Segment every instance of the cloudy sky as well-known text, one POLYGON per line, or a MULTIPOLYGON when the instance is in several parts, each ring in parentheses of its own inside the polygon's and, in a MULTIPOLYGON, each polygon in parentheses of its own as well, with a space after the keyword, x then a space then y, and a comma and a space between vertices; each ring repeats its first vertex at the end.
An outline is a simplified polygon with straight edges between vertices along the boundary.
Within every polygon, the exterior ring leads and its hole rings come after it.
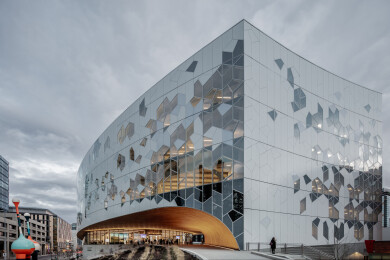
MULTIPOLYGON (((383 129, 390 127, 390 14, 390 1, 225 1, 36 1, 2 0, 0 4, 0 154, 10 161, 10 198, 19 197, 22 201, 21 206, 48 207, 71 223, 76 221, 76 172, 85 153, 107 126, 138 97, 161 78, 190 56, 237 22, 244 18, 287 47, 311 61, 340 76, 383 93, 383 129)), ((385 147, 390 146, 390 133, 383 131, 385 147)), ((384 175, 388 174, 387 169, 390 165, 385 148, 384 175)), ((385 176, 385 185, 390 187, 390 178, 385 176)))

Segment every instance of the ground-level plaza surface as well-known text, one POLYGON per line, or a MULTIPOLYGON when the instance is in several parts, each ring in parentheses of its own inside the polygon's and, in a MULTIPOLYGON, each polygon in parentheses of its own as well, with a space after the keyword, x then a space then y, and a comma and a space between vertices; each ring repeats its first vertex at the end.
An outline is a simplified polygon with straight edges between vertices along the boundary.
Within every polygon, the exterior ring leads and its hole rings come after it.
POLYGON ((279 244, 296 244, 313 246, 330 244, 361 243, 367 239, 381 240, 382 143, 381 94, 334 75, 287 49, 246 21, 241 21, 181 64, 131 104, 96 140, 83 159, 78 172, 78 237, 89 244, 111 244, 166 239, 177 240, 181 243, 203 236, 204 244, 243 250, 253 243, 268 243, 275 236, 279 244))
POLYGON ((164 245, 166 246, 145 244, 143 245, 124 246, 115 253, 104 253, 94 256, 90 256, 90 254, 84 254, 83 259, 109 260, 120 259, 136 260, 141 259, 147 259, 151 260, 164 259, 193 260, 200 259, 205 260, 222 259, 226 260, 231 259, 235 260, 240 259, 244 260, 251 259, 269 259, 262 256, 256 255, 246 251, 239 251, 235 250, 218 248, 210 246, 188 246, 164 245))

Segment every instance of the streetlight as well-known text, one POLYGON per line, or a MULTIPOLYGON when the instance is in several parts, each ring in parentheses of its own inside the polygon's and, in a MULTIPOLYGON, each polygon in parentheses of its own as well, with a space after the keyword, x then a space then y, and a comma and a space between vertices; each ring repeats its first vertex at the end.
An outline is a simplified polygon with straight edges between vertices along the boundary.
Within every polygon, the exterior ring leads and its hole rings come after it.
POLYGON ((18 209, 18 206, 20 202, 20 200, 16 198, 13 198, 12 201, 15 206, 17 215, 18 224, 19 230, 19 234, 22 234, 21 223, 20 217, 18 209))

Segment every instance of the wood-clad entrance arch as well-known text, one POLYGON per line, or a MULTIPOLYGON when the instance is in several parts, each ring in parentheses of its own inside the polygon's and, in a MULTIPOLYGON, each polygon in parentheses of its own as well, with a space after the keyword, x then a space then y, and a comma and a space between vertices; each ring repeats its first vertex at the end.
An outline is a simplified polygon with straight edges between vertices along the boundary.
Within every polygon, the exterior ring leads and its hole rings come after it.
POLYGON ((239 249, 238 245, 233 235, 230 231, 220 220, 209 214, 196 209, 184 207, 163 207, 135 213, 119 217, 106 220, 86 227, 78 232, 77 236, 82 239, 87 231, 91 231, 105 229, 161 229, 184 230, 202 233, 204 234, 205 242, 207 244, 231 248, 235 249, 239 249))

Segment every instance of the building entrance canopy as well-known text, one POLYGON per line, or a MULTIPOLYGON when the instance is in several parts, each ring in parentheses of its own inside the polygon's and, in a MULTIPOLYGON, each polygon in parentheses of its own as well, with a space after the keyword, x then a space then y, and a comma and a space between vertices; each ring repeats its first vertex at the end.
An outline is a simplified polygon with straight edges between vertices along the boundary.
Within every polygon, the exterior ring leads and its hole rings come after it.
MULTIPOLYGON (((182 236, 186 234, 204 234, 204 243, 238 249, 237 243, 230 231, 220 220, 202 211, 190 208, 182 207, 164 207, 131 214, 111 219, 92 225, 87 228, 83 229, 78 233, 78 237, 82 238, 88 234, 93 234, 93 236, 103 235, 96 232, 107 230, 118 230, 118 232, 103 233, 105 243, 110 243, 110 241, 114 241, 121 240, 124 244, 125 235, 127 239, 136 239, 136 236, 146 235, 145 239, 149 233, 155 235, 161 231, 161 235, 166 237, 175 239, 177 235, 173 231, 178 232, 182 236), (168 233, 172 231, 172 234, 168 233), (146 233, 141 233, 141 231, 146 233)), ((91 242, 96 238, 88 236, 91 242)))

